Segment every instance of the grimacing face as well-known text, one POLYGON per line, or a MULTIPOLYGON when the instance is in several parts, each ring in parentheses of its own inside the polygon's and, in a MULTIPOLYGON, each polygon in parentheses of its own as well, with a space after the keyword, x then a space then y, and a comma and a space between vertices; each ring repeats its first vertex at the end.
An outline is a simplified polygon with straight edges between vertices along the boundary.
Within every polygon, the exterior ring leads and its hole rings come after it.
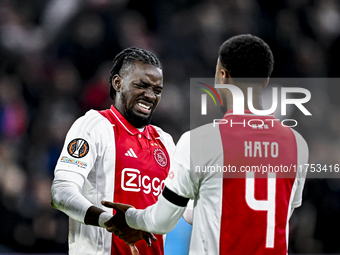
POLYGON ((135 62, 132 65, 122 77, 115 75, 112 81, 113 86, 116 91, 115 106, 120 113, 134 126, 137 128, 141 128, 150 123, 152 115, 156 108, 160 100, 163 87, 163 77, 162 70, 152 65, 135 62))

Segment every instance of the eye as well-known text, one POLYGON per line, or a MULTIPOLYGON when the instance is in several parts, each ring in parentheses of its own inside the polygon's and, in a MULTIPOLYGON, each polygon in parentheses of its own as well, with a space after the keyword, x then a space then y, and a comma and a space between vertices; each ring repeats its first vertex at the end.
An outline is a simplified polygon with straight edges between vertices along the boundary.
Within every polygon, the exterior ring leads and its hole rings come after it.
POLYGON ((142 84, 140 84, 134 83, 134 86, 138 88, 146 88, 146 86, 142 84))
POLYGON ((154 93, 158 95, 162 93, 162 89, 156 89, 155 88, 154 93))

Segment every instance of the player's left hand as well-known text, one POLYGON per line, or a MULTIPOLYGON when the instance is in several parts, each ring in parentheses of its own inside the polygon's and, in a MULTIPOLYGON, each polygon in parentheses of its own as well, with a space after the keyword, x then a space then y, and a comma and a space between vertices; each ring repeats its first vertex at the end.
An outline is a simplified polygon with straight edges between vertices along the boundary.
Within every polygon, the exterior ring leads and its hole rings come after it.
POLYGON ((121 239, 123 239, 129 246, 131 250, 132 254, 138 254, 138 251, 134 244, 138 241, 144 239, 147 243, 148 247, 152 246, 151 245, 151 241, 157 241, 156 237, 151 233, 140 230, 136 230, 129 227, 126 222, 125 217, 125 213, 129 208, 133 208, 133 206, 124 204, 117 203, 113 203, 108 201, 102 201, 102 204, 107 207, 115 209, 116 213, 110 220, 105 223, 107 231, 112 232, 121 239))

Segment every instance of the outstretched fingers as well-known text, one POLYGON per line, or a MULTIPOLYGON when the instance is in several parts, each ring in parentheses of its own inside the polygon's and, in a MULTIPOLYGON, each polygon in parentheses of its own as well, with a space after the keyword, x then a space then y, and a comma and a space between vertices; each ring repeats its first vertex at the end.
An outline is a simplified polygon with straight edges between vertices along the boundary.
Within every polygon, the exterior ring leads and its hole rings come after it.
POLYGON ((135 243, 128 243, 128 245, 130 248, 131 254, 134 255, 139 255, 139 252, 136 246, 135 247, 135 243))
POLYGON ((126 209, 133 208, 133 206, 125 204, 119 203, 113 203, 109 201, 103 201, 100 203, 106 207, 115 209, 116 211, 120 211, 124 213, 128 210, 126 209))
POLYGON ((157 241, 157 239, 152 233, 146 232, 143 231, 143 238, 146 242, 149 248, 150 246, 151 248, 152 242, 151 244, 151 240, 153 241, 157 241))
POLYGON ((137 249, 134 244, 141 239, 145 240, 149 248, 152 244, 152 241, 157 241, 157 238, 151 233, 143 231, 130 228, 127 224, 125 220, 125 214, 128 209, 134 206, 118 203, 113 203, 109 201, 101 201, 102 205, 106 207, 115 209, 116 213, 110 220, 104 223, 106 226, 107 231, 112 232, 121 239, 123 239, 129 246, 133 255, 135 254, 139 254, 137 249))

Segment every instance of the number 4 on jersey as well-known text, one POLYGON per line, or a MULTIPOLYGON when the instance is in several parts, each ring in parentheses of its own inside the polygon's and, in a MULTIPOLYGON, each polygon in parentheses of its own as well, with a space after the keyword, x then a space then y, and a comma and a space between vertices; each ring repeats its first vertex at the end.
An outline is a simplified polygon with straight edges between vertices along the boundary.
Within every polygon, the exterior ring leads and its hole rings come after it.
POLYGON ((274 244, 275 222, 275 207, 276 185, 276 173, 268 173, 267 200, 257 200, 255 197, 255 179, 254 172, 246 172, 246 201, 249 207, 254 210, 259 211, 267 211, 266 236, 266 248, 274 248, 274 244))

